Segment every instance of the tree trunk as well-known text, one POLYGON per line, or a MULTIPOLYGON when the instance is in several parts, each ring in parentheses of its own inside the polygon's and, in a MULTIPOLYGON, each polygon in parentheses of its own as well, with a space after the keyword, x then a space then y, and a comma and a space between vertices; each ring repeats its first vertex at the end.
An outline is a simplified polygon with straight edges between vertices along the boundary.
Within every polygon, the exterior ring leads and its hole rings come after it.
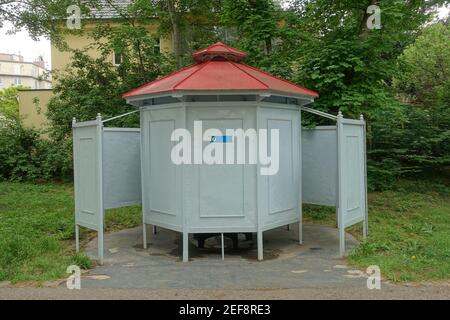
POLYGON ((265 40, 266 52, 268 55, 271 54, 272 50, 272 39, 270 38, 271 39, 267 39, 265 40))
POLYGON ((181 32, 179 16, 177 12, 176 0, 167 0, 168 6, 168 10, 172 26, 172 37, 173 49, 176 62, 177 68, 181 68, 181 55, 182 57, 181 50, 182 50, 181 45, 181 32))
POLYGON ((370 31, 368 28, 367 24, 368 20, 371 15, 372 14, 367 13, 367 8, 372 5, 376 5, 378 2, 378 0, 368 0, 367 7, 364 8, 364 12, 361 23, 359 32, 359 36, 362 38, 367 38, 368 35, 370 31))

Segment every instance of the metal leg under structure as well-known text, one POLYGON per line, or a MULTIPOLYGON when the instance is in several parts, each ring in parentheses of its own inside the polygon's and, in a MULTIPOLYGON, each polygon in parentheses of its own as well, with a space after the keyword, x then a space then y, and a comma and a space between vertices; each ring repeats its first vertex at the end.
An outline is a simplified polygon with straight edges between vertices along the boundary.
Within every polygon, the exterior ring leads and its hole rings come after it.
POLYGON ((80 230, 79 225, 76 225, 75 228, 76 245, 76 252, 79 253, 80 249, 80 230))
POLYGON ((368 225, 367 220, 364 220, 363 223, 363 238, 366 239, 368 235, 368 225))
POLYGON ((336 228, 339 228, 339 209, 337 205, 336 208, 336 223, 335 221, 336 228))
POLYGON ((225 234, 221 233, 221 246, 222 256, 222 260, 226 259, 225 258, 224 247, 224 235, 225 234))
POLYGON ((301 208, 300 212, 299 223, 298 237, 299 235, 299 245, 303 245, 303 213, 301 208))
POLYGON ((157 227, 155 226, 153 226, 153 234, 156 235, 157 233, 157 227))
POLYGON ((290 231, 290 227, 289 223, 286 227, 286 230, 289 231, 290 231))
POLYGON ((187 232, 183 232, 183 262, 188 262, 189 260, 188 248, 189 242, 189 234, 187 232))
POLYGON ((339 250, 340 256, 342 259, 345 255, 345 228, 343 227, 339 227, 339 250))
POLYGON ((146 249, 147 249, 147 224, 145 223, 143 223, 143 248, 146 249))
POLYGON ((262 231, 258 231, 257 234, 257 244, 258 260, 261 261, 263 260, 263 233, 262 231))
POLYGON ((299 223, 299 229, 298 233, 299 239, 299 245, 303 245, 303 224, 301 220, 299 223))
POLYGON ((98 252, 99 264, 102 265, 103 265, 104 259, 104 250, 103 246, 104 242, 104 234, 103 230, 99 230, 101 231, 98 231, 98 252))

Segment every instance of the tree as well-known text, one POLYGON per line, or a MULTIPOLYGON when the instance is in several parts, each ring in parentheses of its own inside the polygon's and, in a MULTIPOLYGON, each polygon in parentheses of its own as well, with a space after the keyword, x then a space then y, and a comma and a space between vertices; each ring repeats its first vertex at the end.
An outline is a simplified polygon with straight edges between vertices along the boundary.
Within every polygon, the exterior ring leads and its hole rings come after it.
POLYGON ((10 87, 0 91, 0 180, 44 180, 54 178, 66 178, 69 174, 71 170, 70 156, 68 159, 66 150, 58 144, 54 144, 49 141, 41 139, 39 130, 24 127, 20 117, 17 96, 18 91, 27 87, 10 87))
POLYGON ((310 1, 297 1, 293 8, 301 21, 298 31, 303 38, 298 47, 299 53, 297 62, 299 66, 295 81, 301 81, 320 92, 321 97, 315 105, 316 108, 335 113, 340 110, 349 116, 356 117, 362 112, 369 116, 393 100, 391 82, 396 70, 397 58, 406 46, 412 43, 424 24, 431 19, 433 5, 439 1, 398 1, 394 0, 376 1, 345 0, 341 1, 312 0, 310 1), (381 29, 368 30, 367 25, 367 7, 377 3, 381 9, 381 29))
POLYGON ((162 31, 168 31, 172 34, 173 48, 176 65, 179 68, 191 62, 190 55, 192 51, 212 42, 218 39, 218 28, 220 25, 220 15, 222 11, 222 0, 202 1, 194 0, 154 0, 155 6, 159 9, 157 14, 162 31))
MULTIPOLYGON (((93 58, 83 51, 75 51, 71 62, 67 69, 55 76, 55 84, 53 90, 55 95, 49 102, 47 115, 51 125, 51 136, 56 140, 62 141, 71 137, 71 121, 74 116, 80 121, 84 121, 94 119, 98 112, 104 116, 109 118, 135 109, 127 104, 121 95, 130 90, 151 81, 168 73, 174 69, 173 65, 170 60, 163 55, 155 52, 154 40, 144 28, 122 26, 117 29, 110 29, 108 35, 109 42, 96 44, 101 52, 101 57, 93 58), (109 58, 113 51, 121 53, 122 61, 121 66, 116 66, 111 63, 109 58)), ((118 119, 114 124, 120 126, 135 126, 139 124, 138 115, 118 119)), ((107 31, 102 27, 101 31, 104 36, 107 31)))
POLYGON ((19 106, 17 98, 17 92, 24 87, 18 86, 13 86, 0 90, 0 116, 3 116, 8 119, 18 119, 19 115, 19 106))
POLYGON ((68 17, 67 8, 72 5, 79 6, 83 14, 87 16, 90 7, 98 6, 101 1, 97 0, 2 0, 0 3, 0 27, 3 27, 3 23, 7 21, 12 24, 12 32, 25 28, 29 33, 32 38, 36 39, 41 36, 52 37, 57 37, 59 33, 59 23, 68 17))
POLYGON ((174 53, 177 66, 180 67, 188 62, 183 58, 196 48, 217 39, 220 20, 220 13, 222 9, 222 0, 205 1, 189 0, 139 0, 127 2, 111 0, 2 0, 0 4, 0 28, 7 20, 12 26, 11 33, 23 28, 27 29, 32 38, 36 39, 41 36, 51 38, 53 43, 61 49, 66 48, 61 34, 67 32, 65 25, 66 19, 72 14, 67 12, 68 7, 74 5, 80 7, 82 19, 95 18, 96 14, 106 8, 116 15, 116 20, 120 23, 128 23, 132 20, 136 23, 147 22, 155 18, 159 20, 160 31, 172 33, 174 53))
POLYGON ((245 63, 247 63, 288 80, 293 80, 302 85, 303 81, 294 78, 295 71, 298 66, 297 62, 302 54, 298 49, 302 36, 298 31, 298 26, 301 22, 292 10, 284 10, 279 3, 279 1, 269 0, 237 0, 239 1, 225 0, 224 7, 222 16, 225 26, 236 34, 231 40, 230 44, 247 52, 248 56, 245 63))
MULTIPOLYGON (((72 62, 65 74, 56 75, 55 97, 49 105, 49 117, 53 125, 52 135, 56 141, 70 141, 70 126, 72 117, 82 120, 92 119, 99 111, 107 118, 130 110, 121 97, 121 93, 155 79, 191 62, 190 52, 218 40, 223 40, 224 30, 238 36, 234 38, 227 37, 226 42, 248 52, 247 63, 319 92, 320 96, 313 108, 336 114, 340 109, 347 117, 357 117, 363 112, 368 122, 368 140, 371 176, 385 175, 387 180, 403 173, 424 170, 437 164, 442 166, 448 163, 448 82, 447 58, 448 34, 440 29, 429 29, 412 45, 432 16, 434 8, 445 0, 420 0, 408 1, 386 0, 345 0, 339 1, 317 0, 292 0, 286 10, 276 0, 223 0, 207 1, 185 0, 136 0, 126 6, 119 6, 112 0, 92 1, 83 8, 88 16, 90 7, 107 5, 119 14, 119 25, 103 23, 94 30, 92 47, 101 52, 100 58, 91 58, 86 52, 76 51, 72 62), (172 33, 174 44, 174 64, 169 57, 155 53, 155 38, 145 28, 155 18, 159 19, 160 33, 172 33), (381 9, 381 29, 370 29, 367 23, 372 17, 366 10, 372 5, 379 5, 381 9), (120 66, 113 66, 107 59, 113 52, 121 54, 123 60, 120 66), (428 47, 433 48, 432 53, 425 53, 428 47)), ((27 10, 15 6, 11 14, 21 14, 14 26, 27 26, 35 34, 52 33, 55 21, 47 18, 67 16, 52 0, 26 0, 27 10), (44 11, 32 10, 38 3, 44 11), (38 21, 45 21, 41 29, 36 27, 38 21)), ((117 120, 116 125, 137 125, 137 116, 117 120)), ((315 125, 321 121, 305 115, 303 125, 315 125)))
POLYGON ((257 54, 260 47, 265 54, 272 53, 272 41, 277 37, 278 31, 277 23, 279 18, 281 19, 281 8, 277 7, 273 0, 226 0, 224 4, 224 10, 223 19, 228 25, 237 29, 239 37, 238 43, 247 50, 251 50, 251 53, 257 54))
POLYGON ((409 45, 399 57, 396 66, 396 72, 393 82, 393 89, 398 98, 373 112, 370 119, 369 160, 369 176, 370 186, 375 189, 385 189, 391 187, 397 177, 408 175, 427 174, 441 172, 450 164, 450 80, 449 75, 450 67, 449 27, 441 24, 436 24, 426 28, 413 44, 409 45))
POLYGON ((448 90, 450 83, 450 27, 441 23, 437 23, 426 28, 413 44, 406 48, 399 59, 400 69, 394 81, 394 85, 397 90, 405 100, 412 104, 431 108, 450 103, 448 90))
POLYGON ((399 58, 399 72, 394 80, 394 85, 401 99, 407 103, 406 112, 408 117, 402 142, 407 149, 400 159, 415 170, 442 169, 450 165, 450 27, 441 23, 437 23, 426 28, 413 44, 408 47, 399 58))

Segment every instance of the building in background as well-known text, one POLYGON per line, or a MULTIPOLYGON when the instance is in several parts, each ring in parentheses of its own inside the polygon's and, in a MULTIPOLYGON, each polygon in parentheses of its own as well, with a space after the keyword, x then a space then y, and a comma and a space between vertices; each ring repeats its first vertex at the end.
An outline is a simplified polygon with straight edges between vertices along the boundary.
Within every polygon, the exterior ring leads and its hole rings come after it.
POLYGON ((24 86, 33 89, 50 89, 52 84, 50 71, 45 68, 45 63, 42 57, 38 57, 35 61, 31 62, 24 61, 23 56, 18 54, 0 53, 0 89, 2 89, 13 86, 24 86))
MULTIPOLYGON (((87 49, 88 54, 93 58, 99 58, 101 54, 99 50, 91 48, 94 41, 91 35, 97 24, 108 24, 112 27, 119 25, 121 22, 121 17, 119 11, 126 8, 132 1, 130 0, 122 0, 118 1, 112 1, 113 5, 107 1, 103 1, 101 8, 92 8, 90 18, 83 18, 81 25, 82 29, 75 32, 68 30, 64 30, 61 34, 66 45, 63 50, 52 41, 51 46, 52 71, 59 71, 63 73, 67 66, 70 64, 74 50, 82 50, 87 49)), ((19 108, 20 114, 24 119, 24 125, 28 127, 34 127, 38 129, 45 128, 47 121, 45 114, 47 104, 52 95, 51 90, 41 90, 46 88, 36 88, 31 86, 32 89, 40 89, 19 93, 19 108), (38 108, 33 101, 39 101, 40 106, 38 108)), ((165 54, 171 54, 173 51, 172 36, 168 34, 159 37, 155 49, 165 54)), ((159 22, 156 18, 146 26, 150 34, 158 35, 159 22)), ((116 65, 120 65, 121 56, 116 53, 112 52, 110 56, 110 62, 116 65)), ((63 28, 65 25, 65 20, 63 24, 63 28)))
MULTIPOLYGON (((52 89, 26 89, 18 91, 19 114, 23 121, 23 125, 28 128, 45 129, 48 127, 48 120, 46 116, 47 109, 47 105, 50 99, 53 95, 52 89)), ((47 136, 44 132, 43 137, 47 136)))
MULTIPOLYGON (((70 63, 74 50, 78 50, 83 51, 87 49, 87 53, 93 58, 100 58, 101 52, 96 48, 92 48, 93 39, 89 35, 95 28, 97 23, 107 23, 113 27, 118 25, 118 22, 114 22, 109 19, 103 19, 105 20, 85 21, 82 27, 83 33, 66 33, 63 37, 64 41, 67 45, 68 49, 61 50, 56 44, 52 42, 51 45, 52 70, 64 71, 64 70, 70 63)), ((154 49, 162 53, 169 54, 173 52, 173 48, 172 41, 170 36, 160 36, 154 49)), ((120 65, 120 55, 112 51, 109 57, 111 63, 115 65, 120 65)), ((156 20, 155 23, 147 26, 147 29, 150 34, 157 34, 158 30, 158 25, 156 20)))

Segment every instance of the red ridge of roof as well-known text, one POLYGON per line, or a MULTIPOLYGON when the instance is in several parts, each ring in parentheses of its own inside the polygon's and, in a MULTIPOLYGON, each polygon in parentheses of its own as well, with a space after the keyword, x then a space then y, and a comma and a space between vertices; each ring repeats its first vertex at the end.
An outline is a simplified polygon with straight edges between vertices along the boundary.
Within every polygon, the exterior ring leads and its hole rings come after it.
POLYGON ((290 85, 298 88, 305 91, 310 94, 314 96, 319 97, 319 94, 316 92, 312 90, 306 88, 302 86, 296 84, 287 80, 273 75, 269 73, 243 63, 239 65, 245 66, 257 72, 262 73, 270 77, 275 79, 286 83, 290 85))
POLYGON ((229 46, 221 42, 216 43, 203 49, 201 49, 193 53, 192 56, 196 62, 202 62, 208 59, 210 59, 216 56, 225 56, 230 60, 238 62, 243 60, 248 56, 245 52, 229 46))
POLYGON ((266 84, 249 73, 239 67, 238 64, 231 62, 232 65, 236 68, 237 68, 245 73, 254 79, 262 84, 268 89, 270 89, 270 87, 266 84))
POLYGON ((199 62, 182 69, 176 72, 127 92, 122 96, 125 98, 177 91, 271 91, 281 93, 294 95, 318 97, 319 95, 313 91, 258 69, 239 62, 246 54, 236 49, 227 46, 222 43, 217 43, 209 47, 198 51, 193 54, 194 58, 203 59, 199 62))
POLYGON ((208 64, 209 63, 205 63, 202 65, 196 70, 190 74, 184 79, 182 80, 177 84, 173 87, 174 90, 184 82, 185 82, 195 74, 206 67, 208 64))
POLYGON ((200 65, 200 63, 195 63, 193 64, 188 66, 168 75, 162 77, 153 81, 138 87, 127 92, 122 95, 123 99, 130 96, 134 96, 134 93, 140 90, 153 85, 159 82, 161 82, 165 80, 170 77, 172 77, 190 69, 200 65))
POLYGON ((184 82, 179 84, 176 89, 178 90, 191 91, 199 90, 204 91, 215 91, 250 90, 268 90, 267 86, 253 77, 244 73, 233 65, 231 61, 218 61, 212 60, 204 63, 205 66, 198 72, 188 77, 184 82))

